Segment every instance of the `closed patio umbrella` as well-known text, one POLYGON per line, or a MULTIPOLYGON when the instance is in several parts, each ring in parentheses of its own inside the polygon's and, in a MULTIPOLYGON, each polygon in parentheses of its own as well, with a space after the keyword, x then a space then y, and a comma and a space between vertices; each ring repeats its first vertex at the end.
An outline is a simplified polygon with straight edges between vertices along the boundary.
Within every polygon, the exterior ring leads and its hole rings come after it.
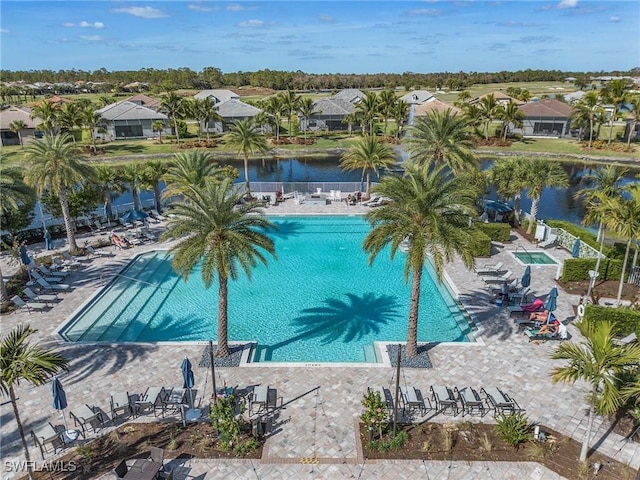
POLYGON ((183 388, 187 388, 189 395, 189 408, 192 408, 192 401, 191 388, 193 388, 195 383, 194 376, 191 363, 187 357, 185 357, 181 364, 181 370, 183 378, 183 388))
POLYGON ((572 248, 572 257, 574 258, 578 258, 580 255, 580 250, 581 242, 580 238, 576 238, 572 248))
POLYGON ((545 306, 545 310, 552 312, 556 309, 556 307, 558 292, 556 287, 553 287, 549 293, 548 296, 545 306))
POLYGON ((139 210, 132 210, 123 215, 122 220, 126 222, 130 222, 141 221, 147 218, 148 216, 149 215, 144 212, 139 210))
POLYGON ((524 272, 520 282, 523 288, 524 287, 525 288, 530 286, 531 280, 531 266, 527 265, 524 272))
POLYGON ((23 245, 20 245, 19 250, 20 258, 23 264, 28 266, 31 262, 31 260, 28 254, 27 249, 25 244, 21 244, 23 245))
POLYGON ((66 395, 62 386, 62 385, 56 376, 54 376, 52 382, 52 389, 53 405, 54 409, 61 411, 65 427, 65 432, 68 437, 73 437, 77 432, 69 430, 64 413, 64 409, 67 408, 67 404, 66 395))

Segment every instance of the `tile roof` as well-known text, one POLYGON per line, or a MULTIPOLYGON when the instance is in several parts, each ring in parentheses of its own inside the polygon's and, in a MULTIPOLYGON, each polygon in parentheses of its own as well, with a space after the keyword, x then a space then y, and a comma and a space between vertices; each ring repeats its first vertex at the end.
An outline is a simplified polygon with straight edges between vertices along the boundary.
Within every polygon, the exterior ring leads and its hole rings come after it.
POLYGON ((241 97, 239 95, 229 90, 223 89, 212 89, 208 90, 203 90, 197 93, 193 98, 200 99, 209 99, 213 98, 216 100, 216 104, 225 102, 232 99, 238 99, 241 97))
POLYGON ((347 100, 333 97, 327 97, 318 100, 314 104, 313 111, 315 112, 312 117, 319 115, 345 115, 355 112, 355 105, 347 100))
POLYGON ((161 101, 140 93, 135 95, 134 95, 125 99, 127 101, 141 105, 151 109, 158 110, 161 106, 161 101))
POLYGON ((572 110, 571 106, 563 102, 549 98, 532 101, 520 107, 526 117, 561 117, 565 118, 570 116, 572 110))
POLYGON ((345 89, 340 91, 331 98, 339 100, 345 100, 352 103, 357 103, 366 96, 363 92, 358 89, 345 89))
POLYGON ((106 120, 110 121, 121 120, 166 120, 170 119, 166 115, 144 106, 133 103, 126 100, 109 105, 108 105, 96 111, 98 113, 106 120))
POLYGON ((455 106, 442 101, 434 97, 425 102, 414 107, 414 115, 418 117, 425 116, 430 112, 434 110, 440 111, 444 111, 450 109, 453 114, 457 114, 461 112, 459 108, 455 106))
POLYGON ((258 108, 234 98, 218 104, 216 106, 216 110, 223 118, 228 117, 252 117, 263 111, 258 108))
POLYGON ((424 90, 414 90, 401 97, 402 100, 410 104, 421 104, 433 97, 433 94, 428 91, 424 90))
POLYGON ((26 107, 11 106, 0 111, 0 129, 5 130, 9 130, 12 122, 19 120, 24 122, 28 128, 35 128, 38 124, 42 123, 42 119, 36 117, 35 119, 30 118, 31 110, 26 107))

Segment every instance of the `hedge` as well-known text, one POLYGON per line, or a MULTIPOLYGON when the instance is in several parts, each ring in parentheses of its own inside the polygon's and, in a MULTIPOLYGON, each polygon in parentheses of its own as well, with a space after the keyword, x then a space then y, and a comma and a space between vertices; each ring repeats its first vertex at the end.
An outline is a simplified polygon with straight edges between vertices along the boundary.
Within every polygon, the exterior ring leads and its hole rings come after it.
MULTIPOLYGON (((564 261, 564 266, 562 276, 562 281, 567 282, 585 280, 589 280, 589 270, 595 270, 595 267, 597 259, 593 258, 572 258, 564 261)), ((605 258, 601 260, 599 268, 599 275, 596 281, 613 280, 619 280, 622 272, 622 260, 605 258)))
MULTIPOLYGON (((597 241, 597 237, 589 231, 579 226, 567 221, 555 220, 550 220, 546 222, 549 227, 556 228, 562 228, 567 232, 577 237, 580 237, 580 240, 586 243, 597 251, 600 249, 600 242, 597 241)), ((616 243, 612 246, 605 243, 603 250, 603 254, 608 257, 622 259, 624 256, 626 244, 616 243)))
POLYGON ((505 242, 510 241, 511 226, 506 223, 485 223, 479 222, 475 224, 478 229, 487 235, 492 241, 505 242))
POLYGON ((640 338, 640 311, 630 308, 619 307, 615 308, 590 304, 586 304, 585 309, 585 318, 594 321, 610 321, 613 326, 613 334, 623 337, 633 332, 640 338))
POLYGON ((471 240, 470 244, 472 253, 474 257, 489 257, 491 254, 491 241, 490 237, 478 228, 473 228, 471 231, 471 240))

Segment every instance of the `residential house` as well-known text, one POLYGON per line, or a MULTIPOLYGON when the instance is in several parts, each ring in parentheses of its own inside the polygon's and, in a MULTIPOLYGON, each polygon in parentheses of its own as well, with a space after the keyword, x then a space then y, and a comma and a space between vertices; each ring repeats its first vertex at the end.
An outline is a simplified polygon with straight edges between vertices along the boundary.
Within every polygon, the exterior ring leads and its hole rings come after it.
POLYGON ((428 101, 433 98, 435 98, 433 94, 428 91, 424 90, 414 90, 399 98, 404 101, 410 105, 419 105, 424 103, 428 101))
POLYGON ((364 99, 366 95, 358 89, 344 89, 335 94, 332 98, 340 100, 344 100, 349 102, 355 105, 360 102, 364 99))
POLYGON ((218 114, 222 117, 223 121, 210 121, 206 129, 202 124, 201 127, 203 132, 222 133, 228 131, 231 124, 235 121, 254 117, 263 111, 258 108, 245 103, 236 98, 233 98, 217 104, 215 108, 218 114))
POLYGON ((161 106, 161 101, 140 93, 139 93, 132 96, 125 99, 125 100, 151 109, 156 111, 160 110, 161 106))
POLYGON ((413 106, 413 113, 414 117, 424 117, 430 112, 435 110, 444 112, 442 111, 450 110, 454 114, 458 114, 462 111, 457 107, 448 103, 444 102, 440 100, 434 96, 433 96, 425 102, 421 104, 413 106))
POLYGON ((344 99, 337 98, 334 96, 320 99, 314 103, 313 114, 309 117, 308 124, 305 129, 305 120, 301 119, 300 124, 301 130, 318 131, 334 131, 347 130, 350 126, 344 122, 346 116, 352 114, 356 111, 356 105, 344 99))
POLYGON ((230 100, 239 100, 240 96, 232 91, 224 89, 212 89, 210 90, 203 90, 197 93, 194 97, 199 100, 203 99, 207 99, 211 101, 214 105, 220 104, 230 100))
POLYGON ((629 138, 629 134, 632 128, 634 128, 634 133, 631 134, 631 141, 636 142, 640 141, 640 122, 636 122, 634 126, 634 120, 632 115, 629 115, 626 119, 625 129, 623 137, 625 141, 629 138))
POLYGON ((520 109, 524 114, 522 131, 524 136, 543 136, 564 137, 570 135, 571 118, 571 113, 572 109, 570 105, 551 98, 537 99, 533 98, 531 102, 521 106, 520 109))
POLYGON ((101 125, 107 132, 108 137, 115 139, 150 138, 156 135, 152 128, 152 124, 157 121, 161 121, 168 127, 170 123, 169 118, 164 114, 147 107, 126 100, 103 107, 95 112, 101 115, 101 125))
POLYGON ((27 107, 11 106, 0 111, 0 138, 2 146, 15 145, 19 145, 21 135, 23 144, 30 139, 42 137, 42 132, 37 130, 37 126, 42 123, 42 119, 38 118, 31 118, 31 110, 27 107), (22 121, 27 127, 20 131, 20 137, 18 133, 11 131, 11 124, 15 121, 22 121))
POLYGON ((524 105, 525 102, 509 96, 501 92, 497 91, 473 99, 468 102, 472 105, 479 103, 483 98, 493 95, 495 100, 498 105, 504 106, 508 105, 510 101, 514 101, 518 105, 524 105))

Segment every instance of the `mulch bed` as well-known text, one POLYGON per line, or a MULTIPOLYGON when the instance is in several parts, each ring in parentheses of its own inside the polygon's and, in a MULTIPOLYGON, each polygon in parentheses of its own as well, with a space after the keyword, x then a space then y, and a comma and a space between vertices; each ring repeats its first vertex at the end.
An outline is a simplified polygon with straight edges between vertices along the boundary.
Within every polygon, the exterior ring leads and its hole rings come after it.
MULTIPOLYGON (((482 424, 473 424, 468 422, 444 424, 426 422, 421 424, 402 425, 397 428, 407 432, 410 439, 397 451, 372 451, 367 448, 368 434, 361 424, 360 433, 365 457, 371 459, 423 460, 537 462, 568 479, 592 478, 594 476, 581 476, 581 466, 579 460, 581 443, 545 427, 540 428, 548 435, 546 442, 529 442, 516 449, 506 444, 496 431, 494 425, 482 424)), ((603 465, 597 476, 598 480, 634 479, 637 472, 620 463, 599 453, 594 453, 588 457, 588 462, 592 465, 597 462, 603 465)))

